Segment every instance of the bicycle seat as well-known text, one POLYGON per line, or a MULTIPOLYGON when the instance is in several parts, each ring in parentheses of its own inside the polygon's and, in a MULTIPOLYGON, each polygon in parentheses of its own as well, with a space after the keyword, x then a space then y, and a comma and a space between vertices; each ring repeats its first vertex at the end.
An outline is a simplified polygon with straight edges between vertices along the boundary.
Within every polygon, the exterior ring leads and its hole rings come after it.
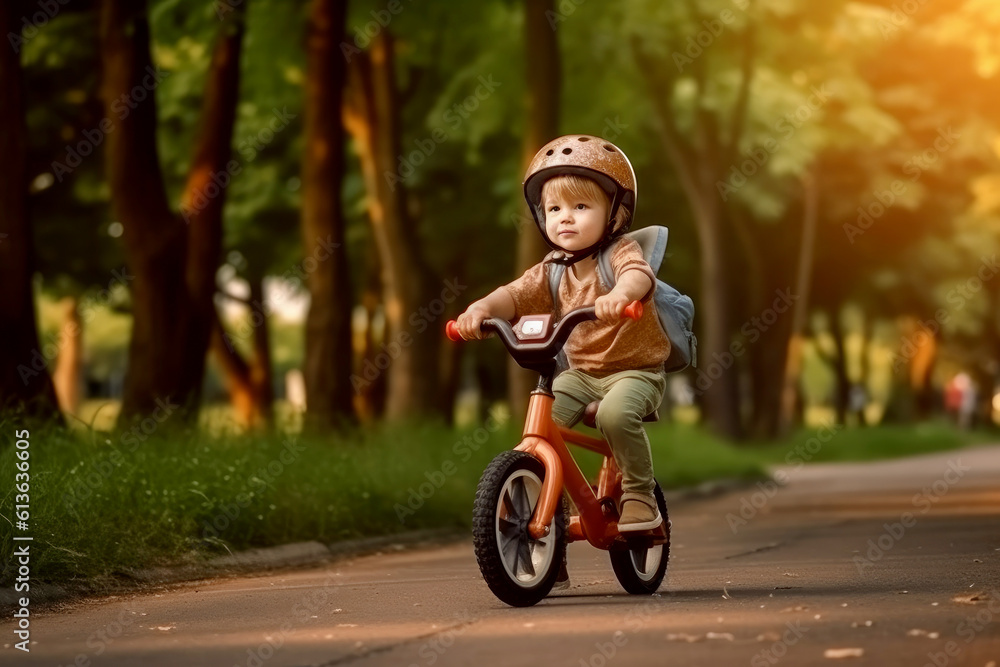
MULTIPOLYGON (((596 418, 601 400, 591 402, 586 406, 582 420, 585 425, 597 429, 596 418)), ((653 411, 642 418, 642 422, 655 422, 659 421, 658 410, 654 409, 653 411)))

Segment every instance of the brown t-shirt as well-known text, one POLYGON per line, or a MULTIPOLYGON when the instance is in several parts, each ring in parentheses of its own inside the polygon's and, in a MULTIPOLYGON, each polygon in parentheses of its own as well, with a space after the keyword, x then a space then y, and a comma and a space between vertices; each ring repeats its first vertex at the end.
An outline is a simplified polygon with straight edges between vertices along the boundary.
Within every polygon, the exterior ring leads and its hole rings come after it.
MULTIPOLYGON (((571 367, 600 378, 624 370, 659 368, 669 355, 670 343, 660 325, 652 300, 656 278, 642 254, 640 246, 634 240, 622 238, 610 250, 610 264, 617 284, 625 270, 639 269, 650 278, 654 286, 643 299, 644 313, 638 322, 624 317, 613 325, 599 320, 578 324, 563 347, 571 367)), ((577 279, 570 266, 565 270, 558 289, 558 303, 553 305, 545 266, 550 263, 551 253, 543 261, 527 270, 520 278, 505 286, 515 303, 515 319, 532 314, 555 313, 557 318, 577 309, 593 306, 597 298, 611 291, 600 279, 596 263, 592 272, 577 279)))

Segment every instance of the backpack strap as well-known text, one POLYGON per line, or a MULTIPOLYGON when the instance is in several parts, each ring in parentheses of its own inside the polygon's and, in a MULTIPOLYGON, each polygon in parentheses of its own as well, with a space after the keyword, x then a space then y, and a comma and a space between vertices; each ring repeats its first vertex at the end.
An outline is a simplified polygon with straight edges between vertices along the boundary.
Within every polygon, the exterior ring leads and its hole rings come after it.
POLYGON ((554 309, 558 308, 558 291, 561 280, 566 268, 565 264, 554 262, 550 262, 545 265, 551 297, 554 309))
MULTIPOLYGON (((650 266, 654 275, 658 274, 664 256, 668 238, 668 228, 661 226, 651 226, 626 234, 623 238, 634 240, 639 244, 644 259, 650 266)), ((598 256, 598 269, 601 280, 609 289, 613 289, 616 283, 615 277, 611 266, 609 249, 614 246, 610 246, 601 250, 598 256)))
POLYGON ((640 245, 644 258, 651 268, 654 274, 658 274, 664 257, 668 239, 668 228, 661 226, 650 226, 631 232, 627 236, 635 241, 640 245))
POLYGON ((609 291, 613 289, 616 283, 615 276, 610 263, 610 250, 612 246, 603 248, 597 257, 599 275, 602 282, 607 287, 609 291))
MULTIPOLYGON (((557 310, 561 313, 561 309, 558 304, 558 292, 559 286, 567 265, 556 262, 548 262, 545 266, 554 312, 557 310)), ((569 368, 569 364, 564 350, 560 350, 555 359, 556 365, 555 373, 557 375, 563 372, 569 368)))

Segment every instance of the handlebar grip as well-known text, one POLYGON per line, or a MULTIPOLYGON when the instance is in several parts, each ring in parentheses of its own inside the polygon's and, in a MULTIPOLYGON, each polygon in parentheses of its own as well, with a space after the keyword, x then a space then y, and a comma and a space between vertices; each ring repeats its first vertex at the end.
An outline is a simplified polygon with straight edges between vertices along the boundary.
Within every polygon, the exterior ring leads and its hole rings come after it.
POLYGON ((454 342, 462 341, 463 339, 457 328, 457 323, 455 320, 451 320, 446 323, 445 332, 447 338, 454 342))
POLYGON ((635 321, 639 321, 643 314, 644 309, 643 305, 640 301, 636 300, 627 305, 624 310, 623 315, 635 321))

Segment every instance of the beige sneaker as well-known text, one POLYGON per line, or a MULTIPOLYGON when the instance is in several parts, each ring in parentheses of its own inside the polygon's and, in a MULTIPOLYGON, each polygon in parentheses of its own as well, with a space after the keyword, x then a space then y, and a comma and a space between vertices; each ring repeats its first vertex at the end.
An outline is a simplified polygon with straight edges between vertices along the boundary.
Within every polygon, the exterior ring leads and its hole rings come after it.
POLYGON ((635 493, 624 493, 622 497, 620 519, 618 523, 619 532, 634 532, 654 529, 662 523, 662 517, 657 508, 655 498, 651 495, 635 493))
POLYGON ((570 583, 565 558, 561 565, 560 571, 553 586, 552 590, 566 590, 570 588, 570 583))

